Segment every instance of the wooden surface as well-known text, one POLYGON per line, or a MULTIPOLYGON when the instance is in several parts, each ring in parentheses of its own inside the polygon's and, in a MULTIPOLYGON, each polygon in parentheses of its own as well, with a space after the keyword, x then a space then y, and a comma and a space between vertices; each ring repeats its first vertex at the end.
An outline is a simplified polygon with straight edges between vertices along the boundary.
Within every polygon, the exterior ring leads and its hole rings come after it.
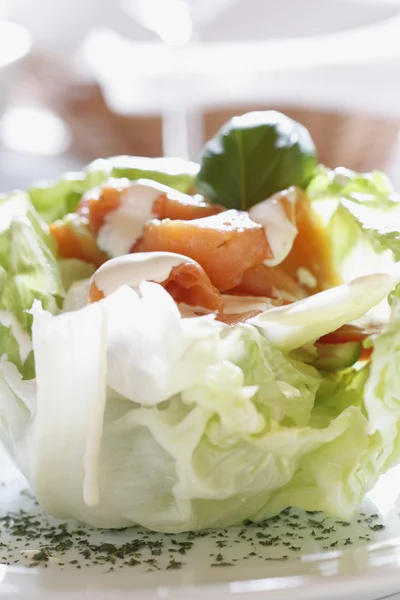
MULTIPOLYGON (((14 93, 14 98, 27 97, 51 108, 61 116, 68 125, 72 134, 72 142, 70 152, 80 160, 88 161, 98 157, 119 154, 130 154, 146 156, 160 156, 162 152, 162 130, 160 117, 129 117, 117 115, 109 110, 99 86, 82 78, 66 63, 55 57, 33 55, 24 65, 24 72, 14 93)), ((330 166, 344 165, 349 168, 362 171, 385 167, 398 139, 400 123, 390 118, 380 118, 363 115, 326 112, 289 106, 230 106, 223 110, 210 111, 204 114, 204 129, 206 138, 211 137, 226 120, 235 115, 252 110, 268 109, 272 108, 284 112, 307 127, 317 146, 319 161, 330 166)))

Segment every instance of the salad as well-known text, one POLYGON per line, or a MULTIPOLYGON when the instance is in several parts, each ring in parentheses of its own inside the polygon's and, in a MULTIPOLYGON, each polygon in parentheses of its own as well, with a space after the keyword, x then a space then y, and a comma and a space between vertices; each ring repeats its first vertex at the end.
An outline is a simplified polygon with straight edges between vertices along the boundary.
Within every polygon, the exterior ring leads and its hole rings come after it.
POLYGON ((42 508, 58 518, 75 518, 100 528, 117 528, 139 524, 156 531, 176 532, 237 524, 246 519, 259 522, 291 506, 349 519, 382 473, 400 460, 400 199, 383 173, 359 174, 341 167, 332 170, 317 163, 314 143, 305 128, 278 112, 253 112, 232 119, 205 145, 198 165, 182 159, 123 157, 96 160, 81 172, 0 197, 0 438, 29 482, 42 508))

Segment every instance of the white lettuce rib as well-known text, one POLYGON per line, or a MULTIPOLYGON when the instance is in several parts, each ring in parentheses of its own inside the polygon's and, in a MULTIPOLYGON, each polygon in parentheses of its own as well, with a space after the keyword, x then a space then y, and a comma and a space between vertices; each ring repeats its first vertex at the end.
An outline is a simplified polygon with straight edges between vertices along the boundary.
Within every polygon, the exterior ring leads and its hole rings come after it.
POLYGON ((93 304, 80 311, 55 317, 42 310, 37 302, 33 309, 34 320, 32 333, 35 357, 37 388, 37 410, 35 428, 34 456, 36 479, 36 491, 39 501, 46 510, 56 515, 69 514, 71 503, 93 506, 99 502, 98 462, 106 397, 105 367, 106 355, 106 322, 101 304, 93 304))
POLYGON ((393 269, 387 272, 374 273, 354 279, 348 283, 327 290, 286 306, 270 309, 247 321, 260 329, 265 337, 282 350, 289 351, 311 342, 343 325, 363 316, 369 310, 385 299, 393 288, 400 283, 400 263, 396 263, 393 269))

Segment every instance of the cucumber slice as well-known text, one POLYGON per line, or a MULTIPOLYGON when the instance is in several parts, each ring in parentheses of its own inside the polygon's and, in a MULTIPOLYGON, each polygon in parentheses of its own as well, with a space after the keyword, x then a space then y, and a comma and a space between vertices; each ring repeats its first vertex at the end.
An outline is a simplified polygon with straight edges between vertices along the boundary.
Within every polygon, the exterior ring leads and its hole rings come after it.
POLYGON ((350 341, 348 342, 334 344, 316 343, 317 353, 317 358, 313 361, 313 365, 318 368, 325 371, 336 371, 344 369, 353 365, 360 357, 362 349, 362 342, 350 341))

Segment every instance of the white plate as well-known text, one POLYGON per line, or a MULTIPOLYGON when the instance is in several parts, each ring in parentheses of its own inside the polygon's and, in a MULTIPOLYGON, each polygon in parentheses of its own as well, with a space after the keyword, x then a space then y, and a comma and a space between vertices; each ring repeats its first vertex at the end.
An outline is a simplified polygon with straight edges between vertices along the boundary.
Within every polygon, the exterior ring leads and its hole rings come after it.
POLYGON ((84 600, 123 600, 129 598, 144 600, 174 599, 185 600, 241 600, 245 598, 253 600, 321 600, 346 599, 375 600, 400 592, 400 469, 394 469, 382 479, 365 500, 361 513, 349 525, 320 514, 309 514, 294 510, 263 524, 211 531, 204 534, 159 535, 137 528, 120 532, 96 531, 69 522, 64 530, 60 523, 42 514, 27 491, 25 481, 3 455, 0 464, 0 600, 84 600), (64 553, 51 542, 51 555, 46 563, 34 555, 50 543, 47 534, 54 536, 55 526, 62 545, 73 543, 72 547, 64 553), (109 556, 110 547, 100 548, 100 544, 112 544, 127 555, 123 558, 116 557, 114 565, 100 557, 109 556), (29 535, 18 532, 18 524, 30 519, 29 535), (81 553, 90 552, 89 560, 81 553), (10 513, 14 513, 15 520, 10 519, 10 513))

